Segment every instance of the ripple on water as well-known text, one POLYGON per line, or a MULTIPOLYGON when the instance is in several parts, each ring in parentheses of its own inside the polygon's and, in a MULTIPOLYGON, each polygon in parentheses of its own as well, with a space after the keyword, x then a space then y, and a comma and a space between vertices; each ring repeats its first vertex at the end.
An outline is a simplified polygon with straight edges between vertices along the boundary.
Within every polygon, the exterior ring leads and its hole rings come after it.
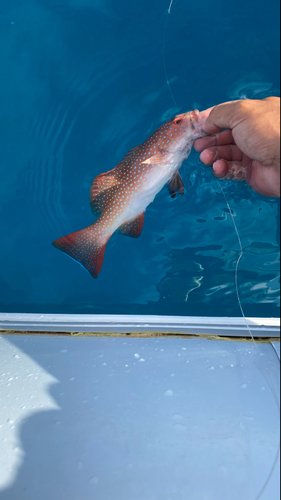
POLYGON ((116 78, 118 65, 116 60, 110 53, 107 57, 100 53, 90 67, 85 65, 79 73, 78 70, 62 79, 64 88, 60 88, 60 98, 58 102, 52 101, 51 106, 48 102, 44 109, 38 107, 38 112, 30 126, 33 142, 36 148, 32 159, 29 164, 25 181, 33 197, 34 203, 40 207, 50 228, 60 231, 70 229, 70 222, 62 202, 64 181, 65 156, 71 135, 80 115, 105 89, 104 81, 109 84, 116 78))

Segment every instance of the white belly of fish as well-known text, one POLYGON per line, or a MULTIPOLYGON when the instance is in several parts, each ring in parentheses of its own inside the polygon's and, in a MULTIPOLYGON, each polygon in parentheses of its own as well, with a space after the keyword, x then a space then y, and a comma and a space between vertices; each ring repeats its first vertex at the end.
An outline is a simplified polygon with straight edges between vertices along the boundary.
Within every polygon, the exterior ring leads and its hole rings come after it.
POLYGON ((179 163, 170 163, 154 169, 150 174, 144 182, 141 189, 136 195, 129 205, 127 210, 124 214, 124 222, 134 219, 145 211, 148 205, 150 205, 154 200, 156 196, 162 189, 170 180, 175 172, 180 168, 182 162, 179 163))

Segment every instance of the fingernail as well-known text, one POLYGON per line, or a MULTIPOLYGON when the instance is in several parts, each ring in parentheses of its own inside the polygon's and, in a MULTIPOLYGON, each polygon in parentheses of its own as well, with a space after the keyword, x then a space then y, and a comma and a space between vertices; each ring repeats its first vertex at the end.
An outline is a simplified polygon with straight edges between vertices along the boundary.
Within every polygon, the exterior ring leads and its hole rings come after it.
POLYGON ((214 163, 215 164, 219 157, 219 150, 216 148, 212 148, 212 151, 214 155, 213 161, 214 163))
POLYGON ((222 169, 222 166, 219 159, 218 161, 214 162, 212 167, 213 173, 216 177, 221 178, 221 179, 225 177, 225 173, 222 169))

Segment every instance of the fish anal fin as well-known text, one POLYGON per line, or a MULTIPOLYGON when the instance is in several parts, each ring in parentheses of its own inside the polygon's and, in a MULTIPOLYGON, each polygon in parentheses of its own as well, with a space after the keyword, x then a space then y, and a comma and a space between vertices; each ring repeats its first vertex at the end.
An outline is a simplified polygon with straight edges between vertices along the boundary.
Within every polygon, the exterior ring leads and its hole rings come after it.
POLYGON ((184 184, 182 179, 180 175, 177 171, 172 177, 168 184, 168 187, 171 197, 175 199, 176 193, 178 193, 181 195, 185 194, 184 193, 184 184))
POLYGON ((128 221, 119 227, 119 232, 124 235, 136 238, 138 238, 141 234, 143 228, 145 212, 143 212, 143 213, 139 215, 134 219, 132 219, 128 221))
POLYGON ((105 238, 101 241, 99 234, 95 229, 95 223, 93 225, 64 237, 61 238, 52 243, 54 247, 60 250, 79 263, 90 273, 92 277, 97 278, 102 268, 106 246, 109 237, 105 238))
POLYGON ((93 213, 97 215, 101 214, 104 209, 107 205, 110 200, 111 189, 118 186, 119 182, 115 175, 115 169, 109 172, 101 174, 95 178, 92 184, 90 192, 90 202, 93 213))
POLYGON ((155 155, 142 162, 142 164, 145 164, 158 165, 162 164, 164 160, 163 155, 160 153, 159 153, 155 155))

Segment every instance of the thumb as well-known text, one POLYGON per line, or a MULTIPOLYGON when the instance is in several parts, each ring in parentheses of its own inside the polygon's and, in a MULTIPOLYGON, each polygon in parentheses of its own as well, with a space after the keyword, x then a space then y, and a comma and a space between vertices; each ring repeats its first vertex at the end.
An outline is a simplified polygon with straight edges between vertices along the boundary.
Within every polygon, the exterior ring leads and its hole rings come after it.
POLYGON ((203 112, 207 118, 204 125, 204 130, 209 134, 215 134, 219 132, 224 129, 232 129, 237 123, 236 116, 237 118, 237 111, 238 103, 242 104, 241 101, 231 101, 218 105, 203 112))

